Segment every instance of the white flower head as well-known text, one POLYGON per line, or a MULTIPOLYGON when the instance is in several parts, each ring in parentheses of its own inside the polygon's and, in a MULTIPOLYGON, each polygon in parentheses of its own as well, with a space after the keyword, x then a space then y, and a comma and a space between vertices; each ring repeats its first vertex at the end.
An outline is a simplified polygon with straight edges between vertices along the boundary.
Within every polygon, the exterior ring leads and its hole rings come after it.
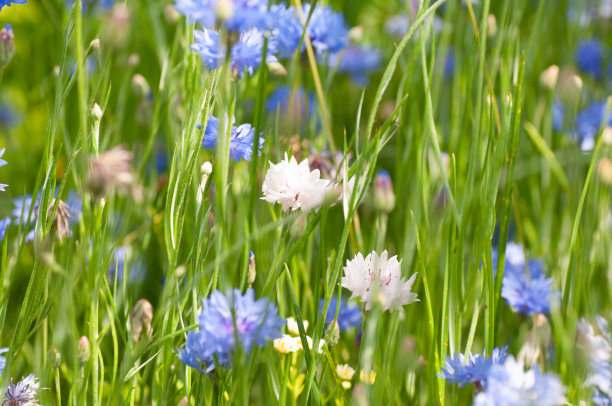
POLYGON ((360 297, 362 302, 366 304, 366 310, 371 309, 376 298, 380 298, 383 310, 392 311, 396 309, 402 310, 403 306, 419 300, 416 293, 410 292, 417 274, 413 274, 407 282, 401 275, 401 263, 396 256, 389 258, 386 250, 379 256, 374 250, 365 258, 359 252, 354 259, 347 262, 341 284, 345 288, 352 292, 351 298, 360 297))
POLYGON ((265 177, 262 189, 264 195, 263 199, 273 204, 280 203, 284 212, 291 210, 294 211, 301 209, 305 212, 312 210, 317 210, 323 203, 330 187, 330 180, 320 179, 320 171, 317 169, 310 171, 307 159, 298 164, 293 156, 289 161, 286 154, 284 160, 277 164, 270 163, 270 168, 265 177))
MULTIPOLYGON (((288 317, 290 318, 287 318, 287 324, 286 324, 288 332, 293 335, 298 336, 300 335, 297 321, 292 317, 288 317)), ((309 323, 307 320, 303 320, 303 324, 305 332, 308 328, 309 323)))

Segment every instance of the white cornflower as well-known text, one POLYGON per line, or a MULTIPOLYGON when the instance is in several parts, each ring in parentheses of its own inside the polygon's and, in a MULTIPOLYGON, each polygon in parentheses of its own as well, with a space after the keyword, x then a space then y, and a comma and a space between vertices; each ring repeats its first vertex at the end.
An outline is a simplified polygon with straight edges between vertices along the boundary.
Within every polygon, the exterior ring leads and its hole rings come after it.
POLYGON ((262 189, 264 195, 263 199, 273 204, 280 203, 284 212, 290 210, 295 211, 301 208, 305 213, 313 209, 317 210, 324 202, 326 195, 329 191, 330 181, 320 178, 320 171, 317 169, 311 172, 308 163, 307 159, 298 164, 293 156, 289 161, 286 154, 284 160, 277 164, 270 163, 270 168, 265 177, 262 189))
POLYGON ((380 299, 383 310, 401 310, 404 305, 418 301, 416 293, 411 292, 411 288, 415 280, 417 273, 413 274, 407 282, 401 275, 401 261, 397 261, 397 255, 389 258, 386 250, 380 256, 373 250, 365 259, 360 252, 344 267, 344 276, 341 282, 342 286, 352 292, 351 298, 360 297, 362 302, 366 304, 366 310, 371 309, 376 298, 380 299))

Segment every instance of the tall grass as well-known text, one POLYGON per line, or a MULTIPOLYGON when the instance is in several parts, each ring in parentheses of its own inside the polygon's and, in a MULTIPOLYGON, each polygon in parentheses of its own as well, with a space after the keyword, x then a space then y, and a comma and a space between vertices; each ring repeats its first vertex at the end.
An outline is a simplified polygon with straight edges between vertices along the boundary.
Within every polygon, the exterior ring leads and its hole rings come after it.
MULTIPOLYGON (((32 372, 41 380, 40 403, 77 405, 270 404, 470 404, 474 387, 460 388, 437 376, 446 357, 458 352, 487 352, 506 344, 516 356, 530 333, 540 328, 536 319, 516 314, 501 296, 507 241, 521 242, 533 257, 542 257, 561 299, 546 320, 540 367, 561 376, 571 405, 590 398, 583 382, 588 372, 576 344, 576 323, 580 317, 610 316, 610 187, 598 179, 599 158, 610 156, 610 147, 599 138, 593 151, 583 153, 565 133, 553 131, 551 111, 556 95, 539 84, 540 73, 551 64, 573 64, 573 48, 579 39, 608 32, 606 27, 584 28, 567 17, 571 6, 589 2, 550 1, 423 1, 404 38, 393 38, 383 29, 386 19, 409 8, 401 1, 319 0, 344 13, 351 26, 363 26, 363 41, 382 48, 385 64, 363 89, 316 59, 307 37, 305 55, 286 63, 287 76, 279 76, 263 65, 255 75, 238 80, 227 65, 213 72, 204 68, 198 55, 190 50, 193 28, 184 17, 174 18, 165 1, 129 0, 130 24, 115 27, 108 10, 55 0, 30 1, 27 5, 14 5, 1 11, 0 24, 13 24, 17 54, 3 72, 0 98, 22 112, 16 127, 0 126, 0 146, 6 146, 8 166, 0 168, 0 180, 11 185, 0 197, 0 217, 7 216, 24 193, 40 196, 37 216, 23 212, 24 223, 10 226, 3 241, 0 269, 0 345, 9 347, 1 387, 32 372), (323 352, 308 349, 289 355, 275 351, 272 345, 234 354, 232 365, 204 376, 182 363, 178 356, 187 332, 196 329, 203 299, 216 290, 248 288, 250 250, 256 258, 255 296, 272 298, 283 318, 295 317, 302 341, 328 339, 323 352), (400 312, 382 312, 379 306, 365 313, 361 329, 342 332, 338 344, 331 346, 325 318, 332 298, 348 293, 339 286, 346 260, 383 248, 402 259, 402 275, 419 274, 414 289, 421 299, 400 312), (346 181, 355 176, 355 187, 337 203, 308 214, 286 213, 260 199, 262 181, 270 164, 281 160, 285 152, 309 156, 287 141, 296 134, 315 150, 340 151, 345 158, 344 192, 350 191, 346 181), (120 143, 133 152, 137 182, 142 186, 143 199, 111 193, 102 201, 87 190, 91 160, 120 143), (210 114, 253 124, 265 141, 259 157, 236 163, 229 156, 231 128, 222 121, 217 150, 205 152, 200 143, 210 114), (301 122, 264 108, 269 93, 280 84, 313 90, 321 113, 301 122), (58 206, 60 198, 66 201, 70 190, 76 190, 84 205, 70 237, 60 243, 52 222, 58 206), (373 209, 374 177, 379 169, 389 170, 398 202, 388 215, 373 209), (153 305, 152 336, 134 340, 130 313, 142 297, 153 305), (344 389, 335 366, 348 363, 358 371, 350 389, 344 389), (142 74, 152 90, 150 98, 133 91, 133 74, 142 74), (456 59, 451 77, 444 73, 445 57, 452 52, 456 59), (211 160, 214 173, 202 184, 201 164, 211 160), (107 272, 124 259, 127 263, 123 277, 107 272), (90 111, 96 102, 104 113, 98 127, 90 111), (375 382, 360 382, 360 372, 375 372, 375 382), (443 20, 440 33, 428 22, 435 14, 443 20), (120 245, 130 247, 125 259, 112 255, 120 245), (90 342, 89 354, 83 355, 82 335, 90 342), (26 242, 26 232, 35 228, 34 241, 26 242), (131 276, 146 268, 143 278, 131 276), (100 48, 89 42, 100 37, 100 48)), ((584 81, 592 99, 604 98, 611 83, 597 84, 584 81)))

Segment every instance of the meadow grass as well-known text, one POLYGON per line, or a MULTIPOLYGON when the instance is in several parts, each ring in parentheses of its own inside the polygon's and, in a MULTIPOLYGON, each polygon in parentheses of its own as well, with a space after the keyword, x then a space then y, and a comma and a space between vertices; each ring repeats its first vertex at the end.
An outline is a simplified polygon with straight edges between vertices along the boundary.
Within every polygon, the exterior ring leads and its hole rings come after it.
POLYGON ((567 94, 566 125, 591 100, 606 100, 612 81, 581 74, 583 86, 576 92, 560 77, 555 89, 541 85, 540 75, 548 66, 575 67, 574 49, 582 39, 608 35, 609 20, 581 24, 571 13, 592 5, 590 1, 549 0, 481 1, 422 0, 403 37, 392 37, 384 28, 388 18, 410 11, 411 1, 313 0, 343 13, 349 27, 362 26, 359 43, 373 44, 382 50, 383 63, 362 87, 318 57, 308 36, 302 36, 305 52, 283 61, 284 76, 265 63, 253 74, 238 78, 226 61, 218 70, 205 69, 199 55, 191 50, 194 26, 165 1, 128 0, 129 20, 98 4, 85 8, 61 0, 34 0, 1 8, 0 25, 12 24, 17 52, 1 74, 0 101, 17 111, 17 125, 0 124, 0 146, 6 147, 0 180, 10 185, 0 196, 0 217, 9 216, 26 192, 41 199, 16 215, 3 240, 0 269, 0 345, 9 348, 1 381, 2 394, 10 382, 32 373, 40 379, 40 405, 357 404, 470 404, 480 387, 455 385, 438 376, 447 356, 467 352, 492 354, 495 347, 506 346, 515 357, 535 335, 539 354, 535 364, 560 378, 569 404, 590 401, 591 391, 585 384, 589 369, 576 338, 579 318, 610 317, 610 182, 600 163, 612 152, 599 127, 594 148, 583 152, 570 132, 553 129, 552 106, 562 93, 567 94), (187 332, 197 330, 203 298, 235 288, 245 292, 249 287, 278 306, 279 316, 296 320, 304 350, 283 355, 271 345, 233 351, 231 365, 219 365, 206 375, 184 364, 179 357, 187 332), (404 277, 418 272, 413 290, 420 300, 397 311, 383 311, 379 303, 363 313, 362 325, 333 337, 325 320, 332 298, 349 297, 340 284, 347 260, 375 251, 399 256, 404 277), (310 212, 287 212, 261 199, 265 173, 287 153, 305 159, 324 150, 340 154, 342 199, 310 212), (520 315, 502 297, 507 242, 521 243, 530 258, 540 258, 558 296, 547 315, 520 315), (119 144, 133 153, 134 189, 130 193, 106 192, 102 198, 91 190, 92 161, 119 144), (216 150, 203 150, 202 139, 210 114, 254 125, 256 146, 263 137, 261 152, 237 163, 230 158, 232 128, 221 119, 216 150), (269 94, 280 85, 311 91, 317 113, 306 116, 265 108, 269 94), (70 236, 59 241, 56 217, 73 189, 81 200, 83 209, 74 213, 70 236), (379 210, 374 179, 381 168, 389 172, 396 201, 391 211, 379 210), (347 363, 358 372, 344 387, 335 367, 347 363), (144 320, 134 307, 141 298, 152 304, 152 320, 144 320), (320 352, 307 347, 307 337, 327 342, 320 352), (201 164, 212 162, 210 178, 202 180, 201 164), (455 57, 450 72, 444 70, 448 55, 455 57), (435 15, 442 27, 426 24, 435 15), (145 331, 134 339, 139 322, 145 331), (97 103, 101 115, 90 112, 97 103))

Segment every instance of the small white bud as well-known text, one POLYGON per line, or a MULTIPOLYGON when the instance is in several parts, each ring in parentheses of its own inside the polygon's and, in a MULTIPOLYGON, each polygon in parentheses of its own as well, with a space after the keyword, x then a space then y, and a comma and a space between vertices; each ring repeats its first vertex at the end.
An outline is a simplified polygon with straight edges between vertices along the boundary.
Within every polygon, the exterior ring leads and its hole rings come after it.
POLYGON ((541 86, 549 90, 553 90, 557 83, 559 76, 560 68, 556 65, 552 65, 544 70, 541 74, 539 80, 541 86))

